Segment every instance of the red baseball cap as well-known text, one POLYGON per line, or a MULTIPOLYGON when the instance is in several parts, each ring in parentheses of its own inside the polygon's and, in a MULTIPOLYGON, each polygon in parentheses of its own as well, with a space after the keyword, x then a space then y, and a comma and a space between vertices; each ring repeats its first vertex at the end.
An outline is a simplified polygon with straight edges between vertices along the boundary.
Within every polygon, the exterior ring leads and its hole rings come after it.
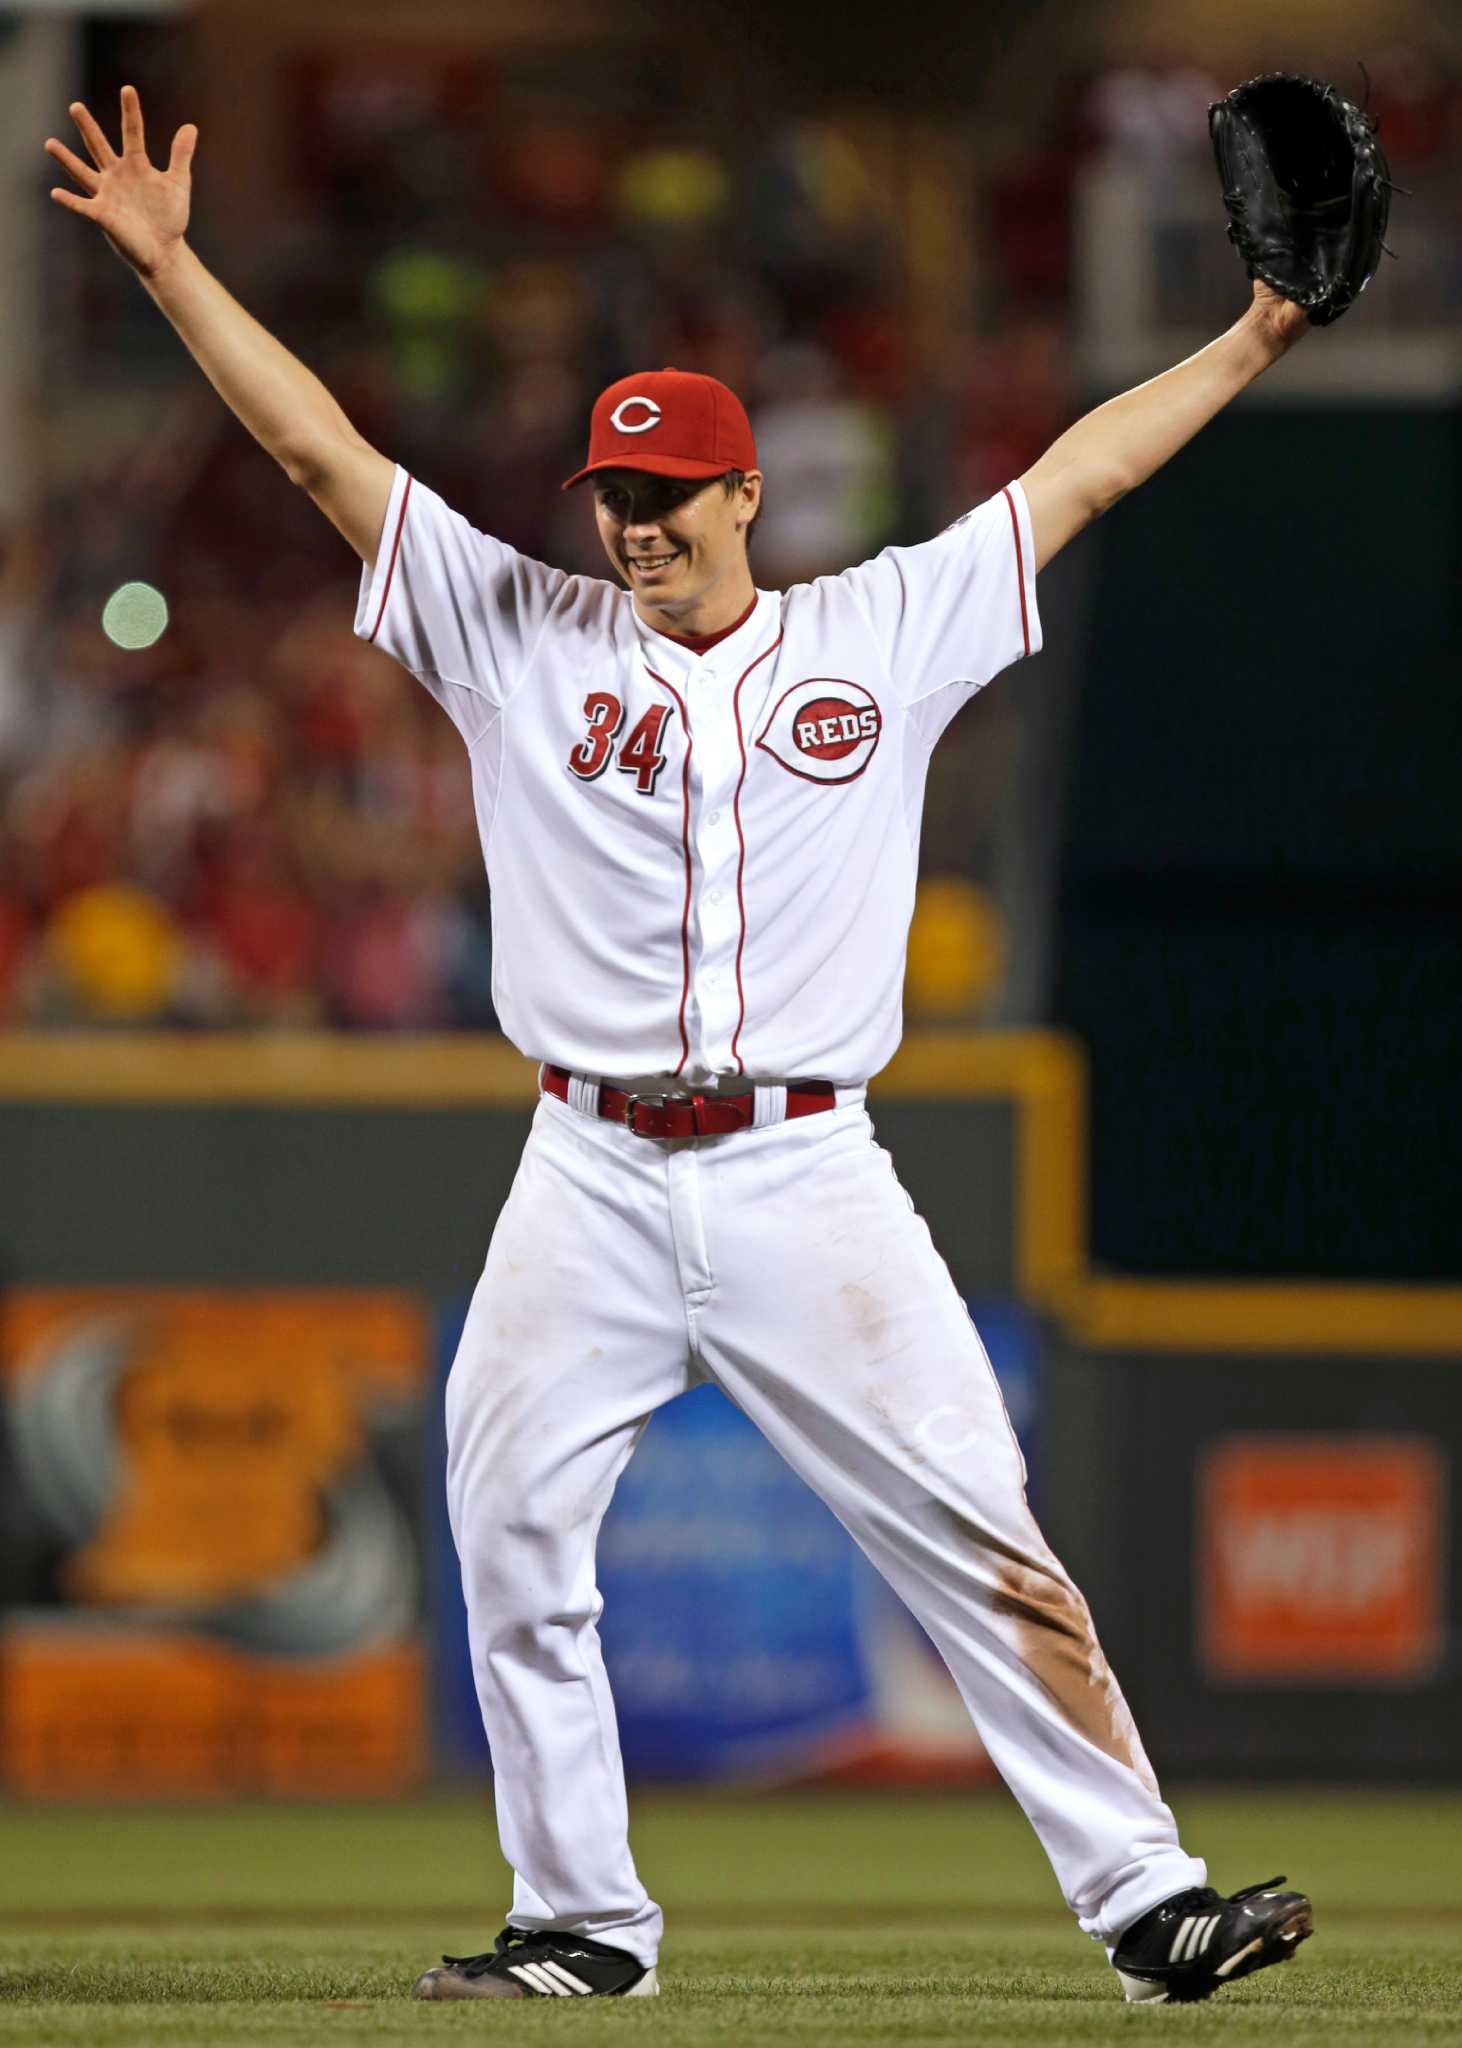
POLYGON ((678 478, 705 479, 758 466, 750 422, 741 401, 725 384, 707 375, 668 368, 631 375, 607 387, 593 406, 587 463, 562 485, 567 490, 602 468, 624 468, 678 478))

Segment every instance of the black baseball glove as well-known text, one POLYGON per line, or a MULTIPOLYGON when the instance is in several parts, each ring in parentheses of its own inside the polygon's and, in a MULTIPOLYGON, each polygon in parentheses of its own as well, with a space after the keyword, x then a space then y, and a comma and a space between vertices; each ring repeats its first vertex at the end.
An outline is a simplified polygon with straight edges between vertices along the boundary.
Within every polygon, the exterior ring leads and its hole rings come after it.
POLYGON ((1228 234, 1254 277, 1305 309, 1312 325, 1329 325, 1352 305, 1377 268, 1388 218, 1391 187, 1388 164, 1376 140, 1373 120, 1330 85, 1295 75, 1276 73, 1249 80, 1209 108, 1209 126, 1229 218, 1228 234))

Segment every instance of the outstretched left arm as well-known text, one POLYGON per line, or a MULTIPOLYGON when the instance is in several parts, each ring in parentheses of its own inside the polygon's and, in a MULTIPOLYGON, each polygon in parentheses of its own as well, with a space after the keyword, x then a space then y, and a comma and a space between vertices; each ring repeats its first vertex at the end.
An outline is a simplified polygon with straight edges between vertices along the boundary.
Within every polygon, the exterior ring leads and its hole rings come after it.
POLYGON ((1186 361, 1095 409, 1062 434, 1020 480, 1029 503, 1038 571, 1080 531, 1163 465, 1234 397, 1290 348, 1307 326, 1303 310, 1256 281, 1252 306, 1229 330, 1186 361))

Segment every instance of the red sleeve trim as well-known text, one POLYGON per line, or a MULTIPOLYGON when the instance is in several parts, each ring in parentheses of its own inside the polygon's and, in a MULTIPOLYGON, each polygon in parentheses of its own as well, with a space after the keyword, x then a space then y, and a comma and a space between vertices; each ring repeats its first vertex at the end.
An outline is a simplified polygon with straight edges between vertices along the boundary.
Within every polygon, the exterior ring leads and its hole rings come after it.
POLYGON ((1005 486, 1002 495, 1006 498, 1010 512, 1015 548, 1024 654, 1028 657, 1031 651, 1030 635, 1023 562, 1023 553, 1017 509, 1010 487, 1005 486))
POLYGON ((369 636, 369 642, 374 643, 382 622, 394 574, 413 479, 408 474, 402 495, 385 583, 375 623, 369 636))

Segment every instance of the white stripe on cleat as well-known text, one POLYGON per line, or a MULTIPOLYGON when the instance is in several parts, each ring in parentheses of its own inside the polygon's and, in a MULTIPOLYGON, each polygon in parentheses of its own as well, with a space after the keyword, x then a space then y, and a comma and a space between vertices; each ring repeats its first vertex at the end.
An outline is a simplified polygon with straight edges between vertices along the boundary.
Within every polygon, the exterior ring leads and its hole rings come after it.
POLYGON ((565 1968, 553 1958, 546 1958, 539 1967, 546 1972, 550 1972, 565 1988, 567 1992, 572 1994, 593 1995, 593 1987, 565 1968))

